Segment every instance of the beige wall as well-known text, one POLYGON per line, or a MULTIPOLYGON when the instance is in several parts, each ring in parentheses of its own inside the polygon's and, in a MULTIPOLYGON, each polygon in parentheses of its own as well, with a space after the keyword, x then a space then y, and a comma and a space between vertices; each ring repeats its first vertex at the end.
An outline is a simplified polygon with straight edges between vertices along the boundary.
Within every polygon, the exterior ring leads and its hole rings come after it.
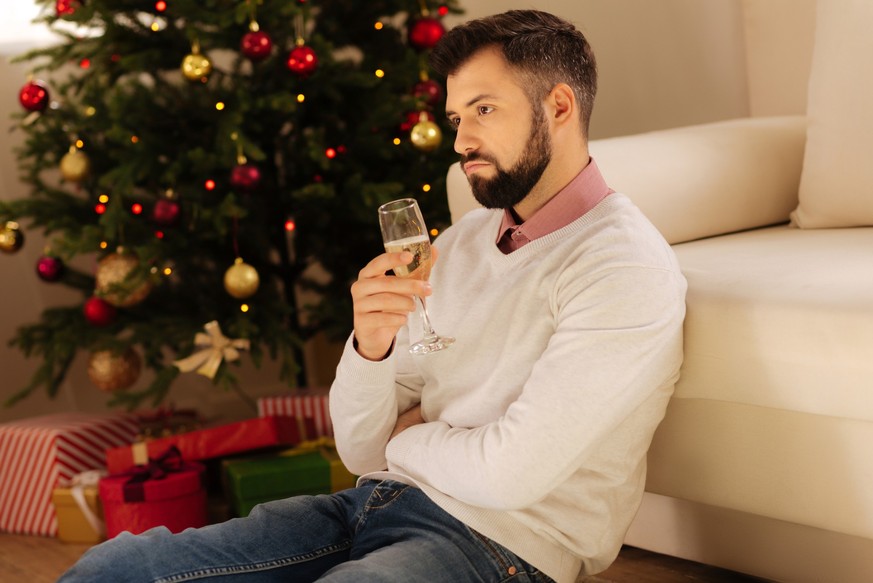
MULTIPOLYGON (((802 113, 805 108, 805 85, 811 51, 812 0, 464 0, 465 20, 509 9, 534 7, 549 10, 576 23, 591 41, 600 66, 600 86, 591 129, 593 139, 738 117, 782 113, 802 113)), ((74 294, 44 283, 34 275, 34 267, 43 245, 38 234, 27 232, 28 241, 20 253, 0 257, 0 401, 26 383, 36 366, 5 344, 17 325, 34 322, 45 307, 76 300, 74 294)), ((18 180, 11 148, 21 135, 7 132, 10 112, 18 111, 17 92, 25 81, 25 68, 8 64, 7 55, 20 53, 22 48, 0 43, 0 148, 0 199, 9 200, 26 195, 18 180)), ((100 410, 106 399, 86 379, 84 354, 77 361, 58 399, 50 403, 41 392, 10 410, 0 409, 0 421, 56 410, 100 410)), ((175 386, 170 399, 180 406, 197 406, 207 414, 245 415, 235 398, 212 386, 207 380, 191 373, 175 386)), ((337 348, 318 341, 309 347, 313 385, 329 384, 337 348)), ((281 391, 274 368, 258 372, 248 366, 240 374, 246 388, 253 394, 268 394, 281 391)))
POLYGON ((599 89, 591 124, 591 138, 600 138, 743 116, 749 113, 748 105, 740 2, 733 0, 470 0, 462 3, 466 11, 464 20, 511 9, 537 8, 546 10, 572 21, 586 36, 593 47, 599 68, 599 89))

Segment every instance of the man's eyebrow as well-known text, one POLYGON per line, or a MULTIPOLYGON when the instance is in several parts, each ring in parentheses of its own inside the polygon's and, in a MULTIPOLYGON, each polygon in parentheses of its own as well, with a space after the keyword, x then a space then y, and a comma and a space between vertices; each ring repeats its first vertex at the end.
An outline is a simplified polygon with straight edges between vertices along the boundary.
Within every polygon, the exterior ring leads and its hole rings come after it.
MULTIPOLYGON (((469 107, 480 101, 484 100, 495 99, 495 96, 488 94, 479 94, 464 104, 464 107, 469 107)), ((446 110, 446 116, 449 117, 456 114, 456 112, 451 110, 446 110)))

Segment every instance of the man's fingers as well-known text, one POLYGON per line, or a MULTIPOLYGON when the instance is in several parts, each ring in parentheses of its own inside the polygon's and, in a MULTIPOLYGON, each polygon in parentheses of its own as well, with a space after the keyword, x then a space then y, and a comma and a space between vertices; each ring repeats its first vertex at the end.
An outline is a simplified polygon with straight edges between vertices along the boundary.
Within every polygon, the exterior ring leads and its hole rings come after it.
POLYGON ((398 266, 407 265, 413 261, 414 256, 411 252, 405 251, 400 253, 385 253, 378 256, 368 263, 359 273, 359 279, 373 278, 381 276, 398 266))

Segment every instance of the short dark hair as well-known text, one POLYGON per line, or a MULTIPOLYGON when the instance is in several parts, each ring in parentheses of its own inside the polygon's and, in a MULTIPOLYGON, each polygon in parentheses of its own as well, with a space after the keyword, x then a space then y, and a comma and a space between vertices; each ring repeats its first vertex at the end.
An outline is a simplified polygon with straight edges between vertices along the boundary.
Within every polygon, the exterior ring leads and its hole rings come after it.
POLYGON ((497 46, 510 66, 521 73, 526 94, 534 106, 541 102, 557 83, 567 83, 572 89, 580 106, 580 117, 583 131, 587 134, 597 86, 596 62, 591 47, 582 33, 571 23, 551 14, 535 10, 513 10, 466 22, 448 31, 433 49, 429 57, 430 66, 439 75, 446 77, 456 72, 473 55, 486 47, 497 46))

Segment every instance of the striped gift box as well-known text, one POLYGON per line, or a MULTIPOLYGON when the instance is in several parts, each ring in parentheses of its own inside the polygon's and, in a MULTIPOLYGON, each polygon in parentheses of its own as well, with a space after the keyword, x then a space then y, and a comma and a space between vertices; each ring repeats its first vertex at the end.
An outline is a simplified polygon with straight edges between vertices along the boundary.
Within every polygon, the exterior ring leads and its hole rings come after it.
POLYGON ((139 429, 135 421, 128 416, 75 413, 61 413, 0 424, 0 531, 15 533, 53 536, 57 535, 57 521, 51 493, 60 484, 85 471, 105 468, 105 452, 108 448, 133 443, 139 429))
POLYGON ((307 428, 314 428, 315 435, 311 435, 311 430, 307 431, 304 439, 313 439, 319 437, 333 437, 333 430, 329 412, 328 395, 328 389, 305 389, 289 395, 262 397, 257 400, 258 411, 259 417, 278 416, 285 416, 294 417, 301 422, 301 426, 307 428))

